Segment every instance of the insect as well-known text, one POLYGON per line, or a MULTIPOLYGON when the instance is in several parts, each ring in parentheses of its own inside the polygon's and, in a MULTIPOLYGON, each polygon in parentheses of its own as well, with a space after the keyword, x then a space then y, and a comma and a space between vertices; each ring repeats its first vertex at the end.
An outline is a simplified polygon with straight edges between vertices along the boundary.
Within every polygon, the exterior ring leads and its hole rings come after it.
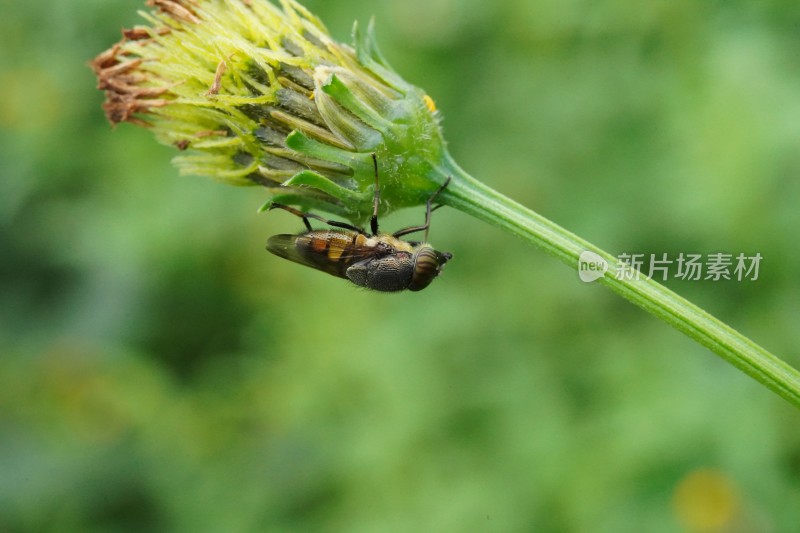
POLYGON ((441 191, 449 184, 450 178, 427 200, 425 221, 423 225, 409 227, 390 234, 378 232, 378 212, 380 193, 376 155, 372 154, 375 171, 375 189, 370 227, 371 233, 362 228, 343 222, 328 220, 312 213, 305 213, 285 205, 273 203, 269 209, 280 208, 302 218, 308 231, 294 235, 286 234, 276 235, 268 239, 267 251, 286 259, 346 279, 359 286, 382 292, 395 292, 404 290, 417 291, 424 289, 437 277, 446 263, 452 258, 452 254, 435 250, 427 241, 432 211, 439 207, 432 208, 432 203, 441 191), (424 242, 403 240, 399 237, 422 231, 426 232, 424 242), (313 230, 309 222, 310 217, 330 225, 333 229, 313 230))

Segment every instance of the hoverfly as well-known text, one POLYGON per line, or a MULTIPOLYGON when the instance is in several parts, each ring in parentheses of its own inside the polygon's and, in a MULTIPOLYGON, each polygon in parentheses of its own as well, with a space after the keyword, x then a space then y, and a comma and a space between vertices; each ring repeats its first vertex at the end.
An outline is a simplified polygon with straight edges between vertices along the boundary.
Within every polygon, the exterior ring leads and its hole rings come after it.
POLYGON ((393 292, 405 290, 418 291, 428 286, 439 274, 446 263, 452 258, 452 254, 435 250, 427 241, 432 210, 432 203, 441 191, 449 184, 450 178, 427 200, 425 221, 423 225, 409 227, 390 234, 378 232, 378 212, 380 193, 376 155, 372 154, 375 171, 375 189, 370 227, 371 233, 362 228, 343 222, 328 220, 312 213, 305 213, 285 205, 272 203, 269 209, 280 208, 302 218, 308 231, 296 235, 284 234, 269 237, 266 250, 285 259, 346 279, 361 287, 384 292, 393 292), (400 237, 420 231, 425 231, 425 238, 423 242, 401 240, 400 237), (309 218, 319 220, 337 229, 313 230, 309 222, 309 218))

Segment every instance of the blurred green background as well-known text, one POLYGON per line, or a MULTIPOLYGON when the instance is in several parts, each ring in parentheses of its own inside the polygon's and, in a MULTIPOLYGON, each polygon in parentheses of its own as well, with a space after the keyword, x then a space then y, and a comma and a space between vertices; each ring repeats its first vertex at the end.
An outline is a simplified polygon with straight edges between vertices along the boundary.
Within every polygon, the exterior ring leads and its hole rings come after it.
MULTIPOLYGON (((103 98, 85 62, 120 38, 119 29, 139 23, 140 0, 48 0, 41 2, 2 2, 0 84, 0 531, 348 531, 791 532, 800 529, 800 412, 724 362, 600 286, 582 284, 574 271, 499 231, 448 209, 436 211, 431 242, 456 256, 442 277, 421 294, 380 295, 272 256, 263 249, 268 235, 302 229, 290 214, 255 214, 266 194, 178 175, 169 162, 176 150, 157 145, 148 132, 125 124, 112 132, 99 109, 103 98)), ((399 72, 428 91, 438 104, 453 157, 473 175, 613 253, 760 252, 764 258, 757 282, 668 282, 671 287, 790 362, 800 367, 800 253, 795 239, 800 219, 800 5, 794 0, 722 1, 388 0, 307 1, 335 36, 348 41, 351 21, 375 15, 381 49, 399 72)), ((420 221, 422 208, 384 219, 386 229, 420 221)))

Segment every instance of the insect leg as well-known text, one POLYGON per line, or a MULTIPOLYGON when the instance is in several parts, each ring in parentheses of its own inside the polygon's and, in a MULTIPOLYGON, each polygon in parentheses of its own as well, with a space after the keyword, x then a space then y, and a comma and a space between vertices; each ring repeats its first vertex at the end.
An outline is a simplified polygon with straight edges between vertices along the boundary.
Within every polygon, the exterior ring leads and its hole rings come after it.
POLYGON ((365 235, 364 229, 344 222, 337 221, 326 219, 313 213, 306 213, 285 205, 273 202, 270 206, 269 210, 276 208, 282 209, 297 216, 302 218, 309 232, 313 230, 307 218, 312 218, 334 227, 351 230, 365 235))
POLYGON ((431 217, 431 213, 442 206, 440 204, 432 208, 432 203, 442 190, 446 188, 450 182, 451 178, 449 176, 444 184, 431 195, 426 204, 426 213, 425 222, 423 225, 406 228, 392 234, 395 238, 421 231, 425 231, 425 236, 424 240, 427 241, 431 217))
POLYGON ((372 232, 372 235, 377 235, 378 231, 378 213, 380 201, 380 193, 377 157, 373 151, 372 155, 375 179, 375 185, 373 203, 373 213, 370 222, 370 228, 372 232))

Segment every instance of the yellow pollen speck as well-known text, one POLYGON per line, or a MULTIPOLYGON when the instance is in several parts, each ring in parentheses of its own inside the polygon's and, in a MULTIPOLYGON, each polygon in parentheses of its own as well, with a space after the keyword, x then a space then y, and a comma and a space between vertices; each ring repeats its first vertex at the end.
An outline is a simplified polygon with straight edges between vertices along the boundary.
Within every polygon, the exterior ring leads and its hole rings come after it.
POLYGON ((436 112, 437 109, 434 100, 428 95, 426 93, 423 97, 423 101, 425 102, 426 106, 429 110, 432 113, 436 112))

